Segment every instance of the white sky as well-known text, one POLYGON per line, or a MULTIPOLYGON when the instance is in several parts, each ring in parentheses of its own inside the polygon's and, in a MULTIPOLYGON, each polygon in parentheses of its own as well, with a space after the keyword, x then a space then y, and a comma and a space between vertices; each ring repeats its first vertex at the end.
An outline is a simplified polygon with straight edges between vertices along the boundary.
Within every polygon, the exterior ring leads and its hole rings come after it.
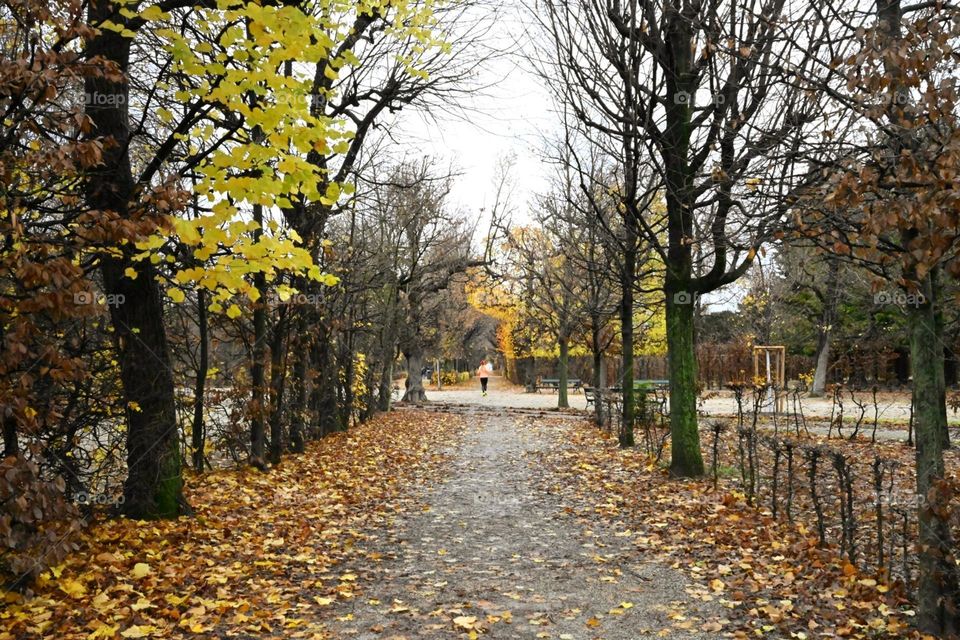
MULTIPOLYGON (((551 168, 541 163, 540 152, 545 136, 557 129, 558 122, 551 99, 538 77, 531 70, 520 54, 501 56, 478 66, 475 82, 483 90, 461 106, 461 113, 403 113, 397 132, 409 151, 437 157, 460 173, 451 195, 453 204, 471 217, 482 208, 488 210, 493 205, 496 174, 501 158, 514 157, 514 165, 511 172, 515 188, 512 203, 515 212, 514 219, 526 217, 528 201, 531 195, 545 190, 551 168)), ((508 0, 504 12, 497 19, 496 32, 489 35, 487 46, 496 51, 509 51, 513 42, 519 41, 523 25, 520 7, 508 0)))

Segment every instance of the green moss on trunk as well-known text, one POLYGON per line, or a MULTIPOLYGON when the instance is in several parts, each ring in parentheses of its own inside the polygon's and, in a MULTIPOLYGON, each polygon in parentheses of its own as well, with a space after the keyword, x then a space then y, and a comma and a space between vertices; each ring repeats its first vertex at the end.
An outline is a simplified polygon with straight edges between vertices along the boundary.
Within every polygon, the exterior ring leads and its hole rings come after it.
POLYGON ((676 297, 668 295, 666 307, 666 319, 670 380, 671 461, 670 472, 674 477, 696 477, 704 474, 704 466, 700 446, 696 405, 697 368, 694 346, 693 299, 690 295, 676 297))

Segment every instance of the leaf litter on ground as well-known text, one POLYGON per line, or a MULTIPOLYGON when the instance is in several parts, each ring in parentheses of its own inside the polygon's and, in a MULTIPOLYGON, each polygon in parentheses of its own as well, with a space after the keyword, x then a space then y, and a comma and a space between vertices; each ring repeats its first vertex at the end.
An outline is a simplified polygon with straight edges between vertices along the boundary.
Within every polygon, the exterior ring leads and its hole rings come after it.
POLYGON ((196 515, 171 521, 105 520, 86 529, 76 542, 77 550, 62 564, 41 575, 30 598, 10 591, 3 595, 4 608, 0 610, 0 640, 16 638, 131 638, 228 637, 327 638, 323 622, 332 603, 355 596, 357 575, 338 572, 337 565, 359 553, 357 545, 368 530, 387 527, 404 512, 421 508, 408 489, 435 479, 446 462, 448 446, 464 428, 460 415, 391 412, 344 433, 337 433, 310 445, 304 455, 290 456, 267 473, 248 468, 187 475, 187 495, 196 515))
MULTIPOLYGON (((637 546, 668 561, 693 581, 687 592, 693 597, 720 604, 730 612, 725 618, 702 623, 699 630, 717 633, 717 637, 850 638, 925 638, 909 626, 913 611, 900 585, 886 583, 881 576, 863 572, 837 555, 836 547, 819 548, 816 534, 801 522, 791 525, 774 520, 769 513, 748 504, 734 481, 722 481, 715 492, 711 481, 673 479, 640 448, 620 449, 616 440, 586 421, 571 430, 568 420, 528 419, 528 426, 557 441, 558 447, 547 448, 531 462, 550 492, 565 498, 567 514, 588 526, 598 518, 619 529, 617 535, 630 536, 637 546)), ((688 629, 682 610, 677 609, 675 628, 688 629)))

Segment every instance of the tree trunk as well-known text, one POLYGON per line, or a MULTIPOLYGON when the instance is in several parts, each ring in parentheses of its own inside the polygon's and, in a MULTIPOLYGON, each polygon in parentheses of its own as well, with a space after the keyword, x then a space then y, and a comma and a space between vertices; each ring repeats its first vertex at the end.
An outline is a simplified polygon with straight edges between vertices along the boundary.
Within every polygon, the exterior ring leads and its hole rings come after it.
POLYGON ((404 353, 407 363, 407 375, 408 385, 405 393, 402 401, 418 404, 428 401, 422 382, 423 354, 419 348, 415 348, 410 351, 404 353))
MULTIPOLYGON (((251 410, 251 434, 250 465, 262 469, 266 468, 265 447, 265 362, 267 337, 266 318, 266 290, 265 275, 261 272, 254 274, 254 285, 261 295, 260 299, 255 303, 253 318, 254 340, 251 356, 251 383, 252 387, 251 410)), ((254 243, 259 242, 262 233, 263 213, 261 205, 254 205, 253 210, 253 219, 261 225, 254 231, 254 243)))
POLYGON ((815 372, 810 395, 814 397, 821 397, 824 393, 829 365, 831 334, 835 320, 839 283, 839 271, 840 261, 836 258, 829 258, 828 273, 825 294, 822 300, 823 307, 818 330, 818 341, 815 372))
POLYGON ((351 330, 347 337, 345 348, 340 351, 343 353, 343 369, 344 373, 342 385, 342 403, 340 407, 338 429, 344 431, 349 429, 354 407, 355 364, 353 356, 354 349, 353 345, 354 339, 354 334, 351 330))
MULTIPOLYGON (((910 356, 913 379, 911 417, 915 432, 915 443, 919 534, 917 544, 919 559, 917 594, 917 625, 922 631, 946 637, 954 635, 958 631, 957 612, 958 575, 952 547, 948 505, 943 504, 941 485, 944 475, 943 449, 948 440, 944 437, 946 422, 942 321, 938 314, 939 278, 935 268, 920 280, 918 293, 922 294, 923 304, 908 305, 908 324, 910 328, 910 356)), ((900 0, 877 0, 877 16, 880 33, 888 39, 887 45, 895 46, 901 35, 902 8, 900 0)), ((898 151, 905 142, 901 136, 906 136, 896 116, 891 114, 890 120, 896 132, 891 141, 893 151, 898 151)), ((889 90, 893 98, 910 99, 909 89, 892 82, 889 90)))
MULTIPOLYGON (((665 112, 665 141, 664 145, 665 195, 667 214, 667 255, 664 288, 666 296, 666 324, 670 380, 671 454, 671 474, 682 477, 703 475, 703 464, 700 450, 696 410, 696 360, 694 348, 694 297, 702 291, 692 289, 693 259, 691 240, 697 236, 693 212, 696 202, 693 186, 694 172, 690 165, 690 147, 693 113, 689 99, 668 101, 665 112)), ((665 33, 669 70, 665 81, 669 95, 694 95, 696 91, 696 73, 692 47, 694 24, 685 16, 680 16, 680 7, 674 4, 670 9, 670 16, 665 33)))
POLYGON ((111 314, 119 357, 128 425, 127 452, 128 475, 124 492, 124 513, 133 518, 172 518, 181 514, 186 507, 182 494, 181 464, 173 379, 162 316, 162 306, 152 271, 148 275, 141 272, 135 281, 123 276, 124 270, 133 265, 129 262, 110 259, 104 270, 108 293, 125 296, 125 303, 111 308, 111 314), (151 286, 131 286, 142 280, 151 286))
POLYGON ((379 382, 379 397, 378 408, 382 411, 390 411, 392 402, 393 380, 393 348, 391 347, 389 357, 385 355, 379 382))
POLYGON ((363 405, 359 412, 357 417, 359 424, 365 424, 378 410, 378 397, 379 391, 377 387, 377 372, 375 367, 372 362, 366 369, 364 376, 364 384, 366 391, 366 395, 363 401, 363 405))
POLYGON ((927 298, 925 304, 908 308, 909 325, 911 329, 911 360, 913 371, 913 396, 916 436, 916 453, 919 536, 919 569, 917 593, 918 625, 924 632, 936 634, 951 634, 957 630, 956 609, 956 597, 958 584, 956 567, 951 560, 953 551, 949 523, 942 516, 944 507, 936 497, 940 494, 938 485, 944 480, 944 466, 942 441, 943 421, 943 354, 940 329, 936 316, 936 297, 934 276, 926 276, 921 293, 927 298))
POLYGON ((303 453, 305 449, 304 429, 305 425, 305 417, 307 410, 307 370, 308 346, 305 342, 306 324, 302 315, 298 321, 298 334, 296 339, 303 342, 298 343, 293 369, 294 389, 294 398, 291 410, 290 435, 290 448, 293 453, 303 453))
POLYGON ((823 327, 818 330, 818 343, 814 376, 810 393, 810 397, 820 397, 824 395, 830 355, 830 330, 823 327))
POLYGON ((313 365, 317 373, 314 384, 315 400, 313 404, 314 414, 313 419, 320 436, 325 436, 338 430, 336 389, 338 382, 337 370, 332 355, 331 332, 326 319, 320 318, 314 325, 317 335, 316 347, 314 351, 315 359, 313 365))
POLYGON ((558 375, 559 379, 558 386, 558 408, 569 408, 567 383, 568 383, 569 340, 568 337, 562 337, 558 339, 559 347, 559 368, 558 375))
MULTIPOLYGON (((941 375, 939 381, 939 392, 940 398, 938 402, 942 414, 940 421, 940 445, 943 450, 948 450, 951 446, 947 414, 946 393, 946 347, 940 349, 941 355, 941 375)), ((934 309, 937 334, 936 342, 941 345, 946 345, 942 304, 935 300, 934 309)), ((939 296, 942 290, 941 279, 941 268, 936 268, 931 271, 931 288, 934 294, 939 296)))
MULTIPOLYGON (((594 315, 591 325, 591 346, 593 362, 592 375, 592 385, 596 391, 604 387, 603 370, 603 349, 601 343, 601 331, 599 318, 594 315)), ((602 427, 603 417, 602 404, 598 397, 594 402, 595 420, 596 424, 602 427)))
POLYGON ((287 318, 285 310, 281 312, 273 328, 271 339, 270 396, 270 413, 269 417, 270 435, 270 463, 279 464, 281 460, 283 441, 283 426, 282 422, 283 410, 284 383, 286 378, 285 355, 284 347, 286 342, 287 318))
POLYGON ((694 307, 690 297, 679 297, 668 293, 666 301, 666 321, 670 378, 671 460, 670 473, 676 477, 693 477, 703 475, 704 469, 700 447, 696 404, 697 366, 694 347, 693 312, 694 307))
POLYGON ((623 270, 621 274, 621 306, 620 310, 623 372, 621 381, 622 395, 622 420, 619 437, 619 443, 621 447, 631 447, 635 445, 634 432, 635 408, 633 374, 634 365, 633 298, 633 279, 636 268, 636 242, 631 240, 632 235, 629 231, 624 256, 623 270))
POLYGON ((202 472, 205 460, 204 452, 205 444, 204 399, 206 381, 209 365, 208 313, 206 299, 206 292, 202 289, 198 289, 197 295, 198 331, 199 349, 198 368, 196 376, 194 391, 192 434, 193 466, 197 472, 202 472))
MULTIPOLYGON (((133 518, 173 518, 188 510, 182 494, 181 464, 173 376, 163 320, 163 308, 153 266, 147 261, 134 261, 131 256, 138 251, 127 245, 118 254, 101 256, 105 293, 118 303, 109 307, 126 411, 128 473, 124 488, 124 513, 133 518), (135 279, 124 275, 128 268, 138 275, 135 279)), ((114 212, 123 220, 131 217, 130 205, 136 193, 129 156, 129 84, 91 75, 84 81, 86 94, 97 98, 86 101, 86 112, 92 123, 91 137, 109 138, 112 142, 104 146, 102 162, 89 176, 85 186, 88 205, 92 211, 114 212)), ((129 72, 130 39, 104 28, 88 41, 85 54, 89 59, 99 56, 116 64, 123 73, 129 72)), ((98 24, 113 15, 113 3, 99 0, 89 5, 90 24, 98 24)))
POLYGON ((305 418, 307 423, 306 435, 309 440, 318 440, 322 435, 322 430, 320 424, 320 416, 322 401, 321 397, 322 389, 321 372, 319 371, 320 363, 322 358, 319 331, 316 331, 309 352, 309 369, 311 381, 307 410, 305 418))
POLYGON ((16 420, 11 416, 4 415, 2 419, 3 445, 4 444, 2 456, 5 458, 18 455, 20 450, 18 436, 16 420))

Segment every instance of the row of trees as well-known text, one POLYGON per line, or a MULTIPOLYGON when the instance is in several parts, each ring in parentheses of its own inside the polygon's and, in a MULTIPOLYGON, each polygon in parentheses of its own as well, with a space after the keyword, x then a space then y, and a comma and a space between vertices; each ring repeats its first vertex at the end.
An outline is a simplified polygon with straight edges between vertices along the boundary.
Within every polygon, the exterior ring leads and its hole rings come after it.
MULTIPOLYGON (((51 534, 55 522, 77 516, 76 495, 117 503, 130 518, 171 518, 190 511, 182 490, 185 455, 199 472, 229 454, 264 470, 288 452, 303 452, 306 441, 346 427, 389 405, 398 352, 418 375, 424 350, 444 322, 482 322, 466 303, 464 272, 485 262, 475 227, 448 202, 452 173, 433 160, 404 157, 388 134, 402 110, 448 103, 468 89, 483 54, 477 46, 496 16, 470 2, 308 0, 279 3, 246 2, 32 0, 3 4, 0 37, 0 175, 2 179, 0 270, 0 412, 4 451, 0 535, 7 543, 1 559, 9 583, 28 579, 67 548, 69 539, 51 534)), ((408 397, 423 393, 415 374, 408 397)))
MULTIPOLYGON (((577 210, 579 221, 551 236, 569 240, 532 260, 530 233, 515 236, 511 248, 531 303, 555 319, 550 329, 564 358, 570 333, 567 310, 572 300, 588 308, 590 274, 613 271, 621 277, 611 290, 618 303, 623 370, 631 373, 637 296, 655 289, 663 308, 670 375, 671 471, 675 476, 700 476, 703 468, 696 409, 695 310, 700 297, 742 279, 766 248, 777 244, 785 255, 810 246, 825 255, 825 268, 811 288, 822 299, 816 388, 823 386, 842 272, 865 268, 874 287, 912 297, 907 308, 917 432, 917 493, 929 500, 920 507, 923 577, 918 600, 922 628, 938 632, 954 630, 956 581, 942 499, 946 437, 943 322, 944 282, 957 274, 957 109, 955 85, 960 14, 947 3, 855 2, 840 7, 772 0, 735 2, 583 0, 572 2, 545 1, 530 5, 534 36, 550 45, 533 57, 533 65, 553 92, 563 125, 552 155, 565 187, 540 207, 549 228, 577 210), (616 251, 584 259, 596 229, 616 251), (587 264, 573 277, 563 265, 587 264)), ((624 385, 621 444, 631 446, 634 403, 631 384, 624 385)), ((608 319, 612 299, 608 293, 600 305, 608 319)))

